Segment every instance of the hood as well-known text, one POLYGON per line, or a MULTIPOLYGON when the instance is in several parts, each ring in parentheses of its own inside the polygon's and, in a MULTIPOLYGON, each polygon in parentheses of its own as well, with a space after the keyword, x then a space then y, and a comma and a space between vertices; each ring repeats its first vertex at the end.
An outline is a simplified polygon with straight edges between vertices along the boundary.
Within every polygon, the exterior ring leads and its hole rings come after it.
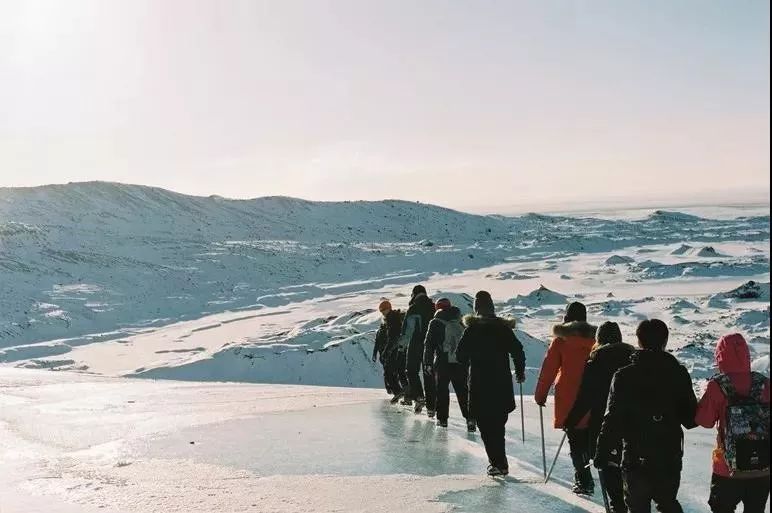
POLYGON ((613 344, 595 345, 590 354, 589 359, 594 360, 605 360, 609 359, 622 361, 629 360, 635 351, 634 347, 625 343, 611 343, 613 344))
POLYGON ((410 306, 414 305, 413 304, 427 300, 431 301, 425 292, 419 292, 412 295, 411 296, 408 305, 410 306))
POLYGON ((736 333, 722 337, 717 344, 715 351, 715 359, 720 372, 726 374, 749 374, 751 370, 750 352, 747 344, 742 335, 736 333))
POLYGON ((553 335, 560 338, 577 337, 591 339, 595 339, 597 328, 594 326, 584 321, 574 321, 572 322, 564 323, 553 326, 553 335))
POLYGON ((511 329, 515 329, 516 325, 516 319, 509 317, 486 316, 482 316, 474 314, 471 314, 464 316, 463 321, 464 326, 469 327, 476 325, 493 324, 501 324, 511 329))
POLYGON ((446 321, 460 320, 461 316, 461 312, 459 308, 452 305, 451 307, 443 310, 438 310, 433 317, 446 321))
POLYGON ((645 367, 650 367, 658 369, 669 367, 679 367, 680 364, 676 358, 671 354, 665 351, 659 351, 643 349, 638 349, 631 355, 630 359, 633 364, 645 367))
POLYGON ((433 315, 434 310, 435 306, 433 302, 427 295, 423 294, 419 294, 410 300, 408 311, 418 308, 423 309, 431 309, 433 315))

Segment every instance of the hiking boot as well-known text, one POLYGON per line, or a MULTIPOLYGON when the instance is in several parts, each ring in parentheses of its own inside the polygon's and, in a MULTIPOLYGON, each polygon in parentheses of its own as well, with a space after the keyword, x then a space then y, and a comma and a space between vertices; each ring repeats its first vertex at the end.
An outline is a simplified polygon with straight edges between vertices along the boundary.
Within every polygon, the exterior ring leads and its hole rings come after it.
POLYGON ((501 476, 505 476, 508 475, 508 469, 504 468, 506 469, 499 468, 493 465, 489 465, 487 469, 487 475, 493 477, 501 476))
POLYGON ((438 419, 436 423, 437 426, 446 428, 448 427, 448 423, 447 420, 440 420, 438 419))
POLYGON ((594 495, 594 483, 592 482, 588 483, 577 480, 574 484, 572 488, 572 492, 577 495, 590 496, 594 495))
POLYGON ((400 402, 401 405, 408 406, 412 406, 413 403, 411 399, 404 397, 400 402))
POLYGON ((403 393, 401 392, 397 392, 399 393, 394 394, 390 401, 391 404, 397 404, 403 396, 403 393))
POLYGON ((467 432, 472 433, 476 432, 477 428, 476 421, 473 419, 468 419, 467 422, 467 432))
POLYGON ((416 400, 414 410, 414 414, 418 414, 422 413, 425 403, 424 401, 419 399, 420 400, 416 400))
POLYGON ((427 409, 427 414, 428 418, 432 419, 434 418, 436 414, 435 410, 429 409, 427 409))

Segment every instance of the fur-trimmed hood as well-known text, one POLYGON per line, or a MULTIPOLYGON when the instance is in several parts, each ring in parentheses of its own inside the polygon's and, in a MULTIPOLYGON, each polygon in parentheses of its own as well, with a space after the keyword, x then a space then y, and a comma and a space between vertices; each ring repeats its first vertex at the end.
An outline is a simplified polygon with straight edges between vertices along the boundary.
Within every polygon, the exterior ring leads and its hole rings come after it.
POLYGON ((469 327, 476 325, 498 323, 503 325, 511 329, 515 329, 516 325, 516 319, 511 317, 497 317, 481 316, 474 314, 469 314, 463 317, 463 322, 464 326, 469 327))
POLYGON ((596 335, 597 327, 584 321, 574 321, 566 323, 558 324, 553 327, 553 335, 558 338, 579 337, 594 340, 596 335))

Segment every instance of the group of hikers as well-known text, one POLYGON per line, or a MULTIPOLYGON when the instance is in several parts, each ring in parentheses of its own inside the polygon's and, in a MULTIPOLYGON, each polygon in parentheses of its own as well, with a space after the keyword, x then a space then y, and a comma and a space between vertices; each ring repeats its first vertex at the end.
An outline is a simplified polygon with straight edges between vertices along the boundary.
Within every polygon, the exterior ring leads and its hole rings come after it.
MULTIPOLYGON (((554 387, 554 428, 564 430, 574 469, 574 494, 594 495, 595 484, 590 466, 597 468, 607 512, 650 513, 652 501, 661 513, 682 513, 678 499, 684 450, 684 429, 718 427, 717 444, 712 455, 713 466, 709 502, 712 513, 733 513, 741 502, 745 513, 763 513, 769 494, 769 380, 765 375, 751 371, 749 346, 741 334, 729 334, 719 340, 715 352, 718 373, 710 379, 701 400, 697 400, 689 372, 666 348, 670 332, 663 320, 643 320, 636 329, 637 347, 624 343, 618 323, 606 321, 597 327, 588 323, 586 306, 576 301, 568 305, 562 322, 553 327, 553 338, 542 364, 533 400, 545 408, 550 390, 554 387)), ((379 358, 383 366, 385 387, 393 402, 414 407, 416 413, 426 412, 441 427, 447 427, 449 412, 449 383, 453 388, 469 432, 479 430, 489 461, 488 476, 506 476, 509 470, 505 446, 505 426, 516 405, 510 358, 514 366, 514 382, 525 382, 525 353, 514 332, 515 320, 497 316, 490 293, 482 290, 475 295, 474 313, 463 317, 447 297, 432 301, 423 285, 415 286, 406 312, 394 309, 388 300, 378 305, 383 320, 376 334, 373 361, 379 358)))

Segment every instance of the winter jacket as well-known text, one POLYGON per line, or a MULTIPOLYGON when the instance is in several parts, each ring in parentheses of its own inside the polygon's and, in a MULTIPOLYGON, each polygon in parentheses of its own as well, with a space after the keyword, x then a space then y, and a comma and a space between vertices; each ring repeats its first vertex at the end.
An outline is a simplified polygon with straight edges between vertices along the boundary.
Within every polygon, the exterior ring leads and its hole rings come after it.
POLYGON ((595 453, 595 443, 598 436, 605 412, 612 379, 617 370, 630 364, 630 359, 635 350, 632 346, 622 343, 614 343, 599 346, 591 352, 586 364, 578 394, 573 406, 564 422, 565 428, 572 428, 577 427, 589 411, 590 455, 595 453))
POLYGON ((469 365, 469 409, 471 418, 479 418, 499 415, 512 412, 516 407, 513 382, 509 360, 510 356, 514 364, 516 377, 520 380, 524 377, 525 367, 525 356, 522 345, 513 332, 516 321, 492 316, 479 316, 469 315, 464 318, 465 330, 456 352, 457 361, 463 365, 469 365))
POLYGON ((435 312, 434 303, 425 294, 421 293, 412 298, 402 324, 401 335, 407 347, 407 364, 408 368, 419 368, 423 356, 424 349, 423 346, 429 323, 433 317, 435 312))
MULTIPOLYGON (((544 404, 553 384, 555 388, 555 404, 554 427, 562 430, 565 421, 576 399, 588 357, 595 343, 596 327, 582 321, 576 321, 557 325, 553 329, 554 340, 549 347, 542 366, 535 391, 535 399, 538 404, 544 404)), ((575 427, 580 428, 587 428, 587 418, 583 418, 575 427)))
POLYGON ((376 333, 373 354, 373 358, 377 357, 380 352, 381 363, 391 352, 397 348, 398 342, 400 337, 402 325, 403 315, 400 310, 390 310, 382 320, 380 325, 376 333))
MULTIPOLYGON (((722 338, 717 345, 715 352, 716 362, 720 373, 728 375, 738 396, 748 396, 751 388, 751 365, 749 348, 743 337, 737 333, 722 338)), ((716 381, 711 379, 704 394, 698 404, 695 421, 699 425, 706 428, 713 428, 718 422, 718 430, 717 445, 713 452, 713 473, 723 477, 729 477, 730 473, 721 446, 721 440, 725 429, 726 421, 727 398, 716 381)), ((762 393, 762 402, 769 405, 770 401, 770 383, 768 378, 762 393)))
POLYGON ((460 311, 457 307, 437 311, 432 319, 429 323, 424 346, 423 365, 435 367, 446 364, 448 360, 448 354, 442 350, 445 340, 445 331, 446 327, 445 323, 450 323, 455 322, 461 324, 462 320, 460 311))
POLYGON ((643 468, 655 471, 666 469, 676 470, 681 469, 683 453, 683 435, 682 426, 688 429, 695 427, 694 416, 697 403, 689 373, 674 356, 664 351, 638 350, 631 357, 631 364, 617 371, 612 381, 607 408, 597 442, 596 461, 601 462, 618 461, 618 456, 614 454, 621 440, 623 446, 622 465, 629 470, 643 468))

